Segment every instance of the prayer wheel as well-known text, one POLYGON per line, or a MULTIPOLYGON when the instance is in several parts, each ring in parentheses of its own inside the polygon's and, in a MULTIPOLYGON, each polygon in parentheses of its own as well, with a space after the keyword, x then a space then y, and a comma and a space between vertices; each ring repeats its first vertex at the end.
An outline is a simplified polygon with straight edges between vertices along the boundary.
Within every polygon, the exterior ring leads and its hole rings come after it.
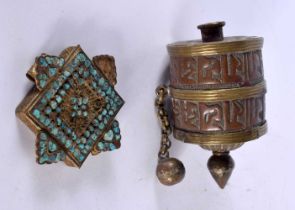
MULTIPOLYGON (((264 78, 262 56, 261 50, 263 45, 263 38, 254 36, 239 36, 223 37, 223 33, 222 28, 226 22, 215 22, 197 26, 201 30, 202 40, 195 40, 172 43, 167 46, 170 58, 170 82, 169 87, 162 86, 162 96, 170 95, 172 107, 172 116, 173 122, 171 127, 171 131, 176 139, 187 143, 198 144, 203 148, 212 151, 213 154, 208 161, 208 168, 211 174, 220 187, 224 188, 231 174, 234 167, 234 162, 229 153, 230 151, 238 148, 248 141, 256 139, 265 134, 267 130, 267 126, 265 118, 265 100, 266 86, 264 78)), ((157 171, 158 177, 162 183, 161 179, 167 179, 174 174, 170 171, 178 172, 174 170, 161 167, 162 163, 169 161, 169 156, 161 156, 161 149, 159 155, 159 163, 157 171)), ((166 145, 163 142, 162 136, 162 145, 166 145)), ((163 103, 161 108, 165 108, 163 103)))

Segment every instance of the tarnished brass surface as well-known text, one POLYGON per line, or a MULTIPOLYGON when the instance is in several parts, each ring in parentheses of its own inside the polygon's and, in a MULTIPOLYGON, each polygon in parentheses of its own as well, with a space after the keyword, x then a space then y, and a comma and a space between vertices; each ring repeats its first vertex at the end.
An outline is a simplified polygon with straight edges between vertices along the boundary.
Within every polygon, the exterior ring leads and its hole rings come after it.
POLYGON ((226 144, 243 143, 252 140, 256 139, 263 135, 267 132, 267 125, 266 121, 263 125, 255 127, 250 130, 245 130, 238 132, 215 132, 199 133, 195 133, 177 129, 178 128, 174 128, 173 133, 175 138, 182 141, 186 143, 189 143, 205 145, 215 145, 226 144))
POLYGON ((229 156, 229 152, 213 152, 213 154, 209 159, 207 163, 207 166, 210 172, 210 173, 216 182, 219 186, 219 187, 223 189, 231 175, 234 168, 234 161, 230 155, 229 156))
POLYGON ((165 185, 173 185, 178 183, 183 180, 183 179, 185 175, 185 169, 183 163, 178 160, 174 158, 168 158, 160 160, 159 159, 158 165, 156 171, 157 176, 160 182, 165 185))
POLYGON ((161 124, 161 142, 160 149, 158 155, 158 163, 156 171, 156 174, 160 182, 165 185, 173 185, 178 183, 184 178, 185 174, 185 168, 181 161, 175 158, 170 157, 169 151, 171 144, 169 137, 171 133, 171 129, 170 124, 168 118, 168 114, 165 108, 165 101, 168 94, 167 87, 163 85, 164 86, 159 86, 156 90, 156 94, 155 105, 157 109, 157 114, 161 124))
POLYGON ((243 99, 255 97, 262 95, 266 93, 266 85, 265 81, 263 81, 253 86, 226 89, 208 90, 195 90, 177 89, 170 87, 171 95, 173 98, 187 100, 203 102, 212 102, 225 101, 243 99))
POLYGON ((170 56, 184 56, 182 57, 191 56, 204 56, 220 54, 224 54, 232 52, 246 52, 258 50, 262 48, 263 42, 263 38, 254 36, 250 37, 240 36, 233 37, 227 37, 221 42, 215 41, 217 42, 207 42, 203 43, 202 41, 198 40, 194 40, 182 42, 178 42, 171 44, 167 46, 170 56))

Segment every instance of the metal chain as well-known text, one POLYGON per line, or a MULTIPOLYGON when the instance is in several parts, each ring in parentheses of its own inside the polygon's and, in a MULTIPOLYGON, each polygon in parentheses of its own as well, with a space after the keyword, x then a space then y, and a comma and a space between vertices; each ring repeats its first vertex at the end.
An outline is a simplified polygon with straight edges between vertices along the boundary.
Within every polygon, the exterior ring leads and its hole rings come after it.
POLYGON ((168 136, 171 134, 171 129, 169 121, 167 112, 164 107, 165 107, 165 98, 167 95, 168 94, 167 87, 163 85, 160 85, 156 90, 156 94, 155 105, 157 109, 157 114, 161 124, 161 134, 162 132, 161 140, 161 144, 160 149, 158 154, 158 158, 161 159, 169 158, 169 149, 171 146, 171 142, 168 136))

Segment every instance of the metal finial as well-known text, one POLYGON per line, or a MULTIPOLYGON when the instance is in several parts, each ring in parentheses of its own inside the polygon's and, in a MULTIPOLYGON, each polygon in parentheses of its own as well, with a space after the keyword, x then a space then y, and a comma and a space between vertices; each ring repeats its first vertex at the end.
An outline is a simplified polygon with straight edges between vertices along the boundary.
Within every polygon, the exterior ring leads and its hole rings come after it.
POLYGON ((207 166, 212 176, 219 186, 223 189, 225 186, 234 168, 234 161, 230 155, 229 156, 229 152, 213 152, 213 155, 209 158, 207 166))

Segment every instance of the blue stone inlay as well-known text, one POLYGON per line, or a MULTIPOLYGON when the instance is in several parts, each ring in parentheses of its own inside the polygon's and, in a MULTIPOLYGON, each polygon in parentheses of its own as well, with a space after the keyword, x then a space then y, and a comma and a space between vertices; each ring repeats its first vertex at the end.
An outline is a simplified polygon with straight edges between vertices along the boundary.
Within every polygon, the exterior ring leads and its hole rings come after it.
POLYGON ((105 133, 104 138, 104 140, 109 141, 111 141, 113 139, 114 135, 113 131, 111 130, 109 130, 109 131, 105 133))
POLYGON ((60 161, 64 161, 65 159, 65 155, 64 151, 59 148, 58 146, 48 134, 44 132, 40 132, 37 138, 37 161, 39 164, 50 163, 54 163, 60 161))
POLYGON ((49 75, 50 77, 55 76, 57 72, 57 68, 49 68, 49 75))
MULTIPOLYGON (((57 141, 65 147, 75 158, 78 162, 84 161, 85 158, 89 153, 100 135, 104 133, 107 141, 112 143, 102 142, 97 143, 98 149, 105 151, 115 149, 120 146, 120 138, 118 124, 115 127, 116 121, 113 122, 111 132, 109 131, 105 132, 105 129, 109 127, 112 119, 114 119, 109 115, 114 115, 123 104, 123 100, 117 94, 107 80, 102 75, 102 74, 93 67, 90 60, 86 57, 84 53, 80 53, 59 72, 55 69, 51 69, 47 74, 39 76, 42 79, 46 79, 51 76, 56 76, 56 79, 49 86, 47 91, 36 106, 41 108, 39 114, 32 112, 33 116, 42 124, 43 124, 49 133, 55 137, 57 141), (60 113, 62 113, 64 108, 60 107, 63 102, 63 98, 68 94, 69 94, 73 84, 71 80, 70 81, 71 75, 75 75, 79 84, 82 84, 86 82, 85 77, 89 82, 89 86, 99 95, 103 97, 106 104, 105 109, 93 120, 92 125, 89 126, 81 137, 78 137, 69 126, 64 123, 62 119, 58 117, 60 113), (53 122, 47 117, 42 114, 43 113, 52 116, 53 111, 58 116, 53 122), (69 138, 65 137, 66 132, 71 137, 69 138)), ((76 116, 86 117, 88 116, 87 107, 89 102, 89 98, 78 98, 72 106, 76 116)), ((46 68, 53 63, 58 63, 58 65, 63 66, 64 64, 64 59, 48 58, 47 59, 40 59, 40 66, 42 60, 43 64, 46 68)), ((62 155, 58 155, 55 159, 62 159, 62 155)), ((46 161, 49 157, 44 156, 42 161, 46 161)), ((54 149, 54 145, 50 147, 54 149)))
POLYGON ((39 110, 38 109, 34 109, 33 114, 37 119, 39 119, 41 114, 39 110))

